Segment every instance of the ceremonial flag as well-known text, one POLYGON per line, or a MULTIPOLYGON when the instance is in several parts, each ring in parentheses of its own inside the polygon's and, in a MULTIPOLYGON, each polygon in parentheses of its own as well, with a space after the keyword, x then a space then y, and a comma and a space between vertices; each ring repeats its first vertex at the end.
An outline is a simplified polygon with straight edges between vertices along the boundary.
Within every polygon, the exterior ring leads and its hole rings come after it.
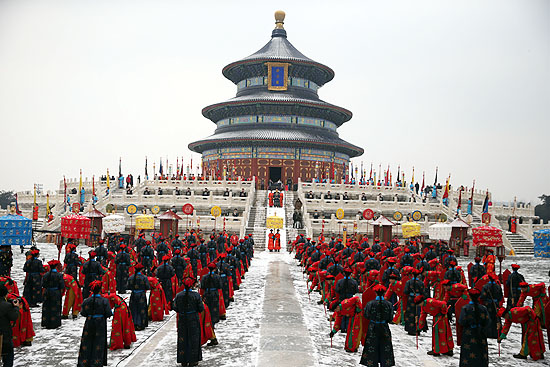
POLYGON ((92 195, 95 196, 95 175, 93 175, 92 178, 92 195))
POLYGON ((463 188, 461 187, 459 191, 459 195, 457 207, 457 209, 458 211, 461 207, 462 194, 463 188))
POLYGON ((371 165, 369 179, 371 179, 373 174, 373 166, 371 162, 371 165))
MULTIPOLYGON (((110 188, 110 178, 109 171, 107 168, 107 178, 106 182, 107 188, 110 188)), ((66 183, 65 186, 66 188, 66 183)))
POLYGON ((46 205, 47 215, 49 216, 51 212, 50 206, 49 203, 49 194, 47 194, 47 207, 46 205))
POLYGON ((448 198, 449 194, 449 177, 446 182, 445 190, 443 195, 442 198, 444 199, 448 198))
POLYGON ((16 192, 15 195, 15 199, 16 209, 16 213, 17 215, 21 215, 21 211, 19 210, 18 201, 18 196, 16 192))
POLYGON ((423 178, 422 183, 421 192, 423 192, 425 187, 425 173, 423 170, 423 178))
POLYGON ((437 181, 438 167, 436 167, 436 170, 434 182, 434 186, 438 185, 437 184, 437 181))
POLYGON ((487 189, 485 200, 484 198, 484 201, 482 211, 482 213, 488 213, 489 201, 489 193, 487 189))
POLYGON ((398 169, 397 178, 399 180, 401 176, 400 173, 400 165, 398 165, 398 169))
POLYGON ((412 179, 411 184, 415 185, 414 184, 414 167, 413 165, 412 179))
POLYGON ((80 194, 83 186, 82 179, 82 170, 80 170, 80 174, 79 189, 79 196, 80 194))
POLYGON ((160 165, 159 172, 161 176, 163 175, 163 171, 162 158, 160 160, 160 165))
POLYGON ((474 196, 475 180, 473 180, 473 181, 473 185, 472 187, 470 200, 472 201, 472 207, 473 205, 474 196))
POLYGON ((119 177, 122 176, 121 165, 121 156, 119 159, 119 177))
MULTIPOLYGON (((35 205, 37 204, 36 199, 36 184, 34 184, 34 191, 33 195, 34 197, 33 204, 35 205)), ((65 195, 66 193, 66 182, 65 184, 65 195)), ((64 183, 65 181, 65 176, 64 178, 64 183)))
POLYGON ((147 164, 147 157, 145 157, 145 179, 148 179, 147 164))

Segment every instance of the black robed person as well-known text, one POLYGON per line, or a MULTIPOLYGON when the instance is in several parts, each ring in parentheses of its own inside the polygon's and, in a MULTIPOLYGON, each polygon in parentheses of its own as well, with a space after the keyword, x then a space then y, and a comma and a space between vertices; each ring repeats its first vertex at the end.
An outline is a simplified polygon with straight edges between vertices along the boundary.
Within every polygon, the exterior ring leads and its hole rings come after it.
POLYGON ((116 280, 117 292, 122 294, 126 293, 127 286, 129 274, 129 268, 131 264, 131 256, 127 253, 125 244, 120 245, 120 250, 115 259, 116 269, 116 280))
POLYGON ((148 325, 148 309, 146 291, 150 289, 150 285, 146 276, 141 273, 144 268, 143 265, 138 263, 135 267, 136 273, 129 278, 128 283, 128 289, 132 292, 130 298, 129 306, 136 331, 144 330, 148 325))
POLYGON ((477 303, 480 296, 480 291, 474 288, 469 291, 471 302, 462 308, 458 322, 463 328, 461 346, 460 362, 459 367, 486 367, 489 365, 488 358, 487 330, 489 319, 489 314, 486 307, 477 303))
POLYGON ((42 278, 43 298, 42 313, 41 326, 47 329, 54 329, 61 326, 62 296, 64 292, 65 286, 63 274, 58 272, 61 264, 58 260, 52 260, 48 262, 50 269, 42 278))
POLYGON ((100 295, 102 285, 102 281, 95 281, 90 284, 90 289, 93 294, 88 298, 83 301, 81 313, 86 319, 83 329, 77 367, 98 367, 107 365, 107 319, 113 315, 108 300, 100 295))
POLYGON ((386 291, 386 287, 378 285, 373 288, 377 295, 376 299, 368 302, 364 309, 364 316, 369 322, 366 333, 365 342, 360 364, 367 366, 376 366, 387 367, 395 365, 391 332, 389 328, 388 323, 392 321, 393 317, 393 306, 391 302, 385 300, 383 296, 386 291))
POLYGON ((172 309, 178 313, 178 319, 177 324, 178 328, 177 351, 177 362, 185 366, 196 366, 202 359, 201 336, 201 328, 200 324, 199 313, 204 311, 203 303, 199 294, 191 289, 195 281, 193 278, 186 278, 184 282, 185 290, 177 294, 172 303, 172 309))

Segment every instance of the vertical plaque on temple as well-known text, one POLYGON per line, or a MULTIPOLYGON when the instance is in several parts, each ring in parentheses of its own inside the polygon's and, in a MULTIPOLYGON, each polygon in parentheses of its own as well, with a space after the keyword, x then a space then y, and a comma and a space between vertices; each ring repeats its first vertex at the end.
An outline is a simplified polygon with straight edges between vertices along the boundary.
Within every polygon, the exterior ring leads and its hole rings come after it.
POLYGON ((287 90, 288 86, 288 69, 289 63, 279 63, 269 62, 265 64, 267 64, 268 72, 268 90, 283 91, 287 90))

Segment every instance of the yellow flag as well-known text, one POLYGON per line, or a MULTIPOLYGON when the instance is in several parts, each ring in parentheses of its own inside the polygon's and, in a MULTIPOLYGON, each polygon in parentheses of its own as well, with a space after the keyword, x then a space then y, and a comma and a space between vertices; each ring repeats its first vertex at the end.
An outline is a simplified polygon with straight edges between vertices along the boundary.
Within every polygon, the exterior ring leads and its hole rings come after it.
POLYGON ((34 186, 34 203, 35 207, 37 202, 36 201, 36 183, 34 186))
POLYGON ((106 181, 107 187, 110 187, 110 182, 109 171, 107 168, 107 179, 106 181))
POLYGON ((47 194, 47 208, 46 206, 47 211, 47 215, 50 215, 51 212, 49 202, 49 194, 47 194))
POLYGON ((80 176, 79 187, 79 191, 78 193, 80 194, 83 184, 82 181, 82 170, 80 170, 80 176))

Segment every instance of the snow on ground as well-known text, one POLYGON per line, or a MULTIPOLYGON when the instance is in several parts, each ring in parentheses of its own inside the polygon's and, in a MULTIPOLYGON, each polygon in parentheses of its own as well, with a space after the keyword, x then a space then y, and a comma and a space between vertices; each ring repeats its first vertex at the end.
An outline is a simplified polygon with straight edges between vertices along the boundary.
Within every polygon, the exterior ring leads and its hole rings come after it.
MULTIPOLYGON (((257 252, 239 291, 235 291, 235 300, 227 311, 227 320, 217 324, 216 332, 220 345, 213 347, 204 347, 202 366, 256 366, 260 347, 260 328, 263 316, 264 293, 268 266, 271 261, 284 261, 289 265, 294 284, 295 290, 308 331, 306 337, 311 337, 319 366, 358 366, 362 348, 356 353, 348 353, 343 350, 344 336, 340 332, 334 337, 332 349, 328 335, 330 328, 322 305, 316 304, 320 297, 317 293, 312 293, 308 299, 305 279, 296 261, 283 249, 281 253, 257 252)), ((36 334, 32 347, 18 347, 15 352, 15 366, 76 366, 84 318, 80 317, 75 320, 63 320, 60 329, 46 330, 40 327, 41 308, 34 308, 32 314, 36 334)), ((137 340, 130 349, 108 352, 108 366, 150 366, 155 364, 165 366, 176 366, 176 339, 175 316, 173 312, 162 322, 150 323, 146 330, 136 332, 137 340), (142 355, 143 363, 135 364, 136 355, 142 355)), ((400 326, 391 325, 396 363, 399 366, 458 366, 459 356, 459 347, 455 347, 455 356, 434 358, 426 355, 431 345, 431 330, 419 337, 419 347, 417 351, 415 338, 407 335, 400 326)), ((502 344, 501 357, 499 357, 496 340, 489 340, 490 364, 506 367, 525 365, 536 367, 550 365, 547 361, 521 361, 511 357, 520 350, 521 331, 519 325, 513 325, 508 338, 502 344)), ((549 259, 534 259, 530 257, 509 257, 503 264, 503 270, 513 263, 522 265, 520 271, 529 283, 548 282, 549 259)), ((12 273, 22 293, 24 275, 22 271, 24 256, 14 247, 14 265, 12 273)), ((57 257, 57 247, 49 244, 40 244, 41 258, 47 261, 57 257)), ((459 259, 460 265, 466 268, 468 261, 459 259)), ((108 332, 110 333, 110 322, 108 322, 108 332)))

